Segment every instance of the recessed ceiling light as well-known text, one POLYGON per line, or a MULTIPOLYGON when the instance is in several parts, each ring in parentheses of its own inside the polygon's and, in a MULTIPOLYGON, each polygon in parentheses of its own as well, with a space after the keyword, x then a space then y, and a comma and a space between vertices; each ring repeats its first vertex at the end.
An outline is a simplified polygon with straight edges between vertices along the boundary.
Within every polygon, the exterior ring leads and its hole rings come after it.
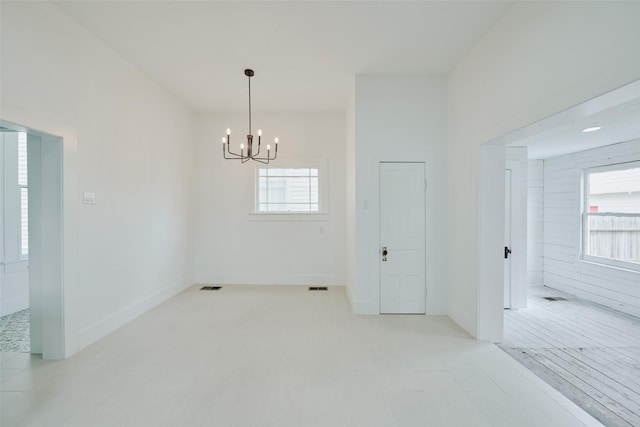
POLYGON ((594 127, 590 127, 583 129, 582 128, 582 132, 585 133, 597 131, 601 129, 601 127, 599 126, 592 126, 594 127))

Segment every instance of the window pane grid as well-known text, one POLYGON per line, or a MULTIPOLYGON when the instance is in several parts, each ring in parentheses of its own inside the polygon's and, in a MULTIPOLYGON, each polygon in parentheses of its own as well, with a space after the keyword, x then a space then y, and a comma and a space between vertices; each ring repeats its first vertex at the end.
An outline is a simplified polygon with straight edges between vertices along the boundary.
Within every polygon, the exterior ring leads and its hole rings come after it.
POLYGON ((627 262, 636 264, 640 263, 640 163, 636 162, 629 164, 614 165, 585 171, 585 197, 583 233, 584 255, 601 258, 607 260, 627 262))
POLYGON ((318 168, 260 168, 258 172, 257 203, 257 212, 319 212, 318 168))
POLYGON ((19 132, 18 135, 18 184, 21 186, 28 186, 27 163, 27 135, 23 132, 19 132))
POLYGON ((28 189, 25 187, 21 187, 20 190, 20 256, 27 256, 29 252, 28 227, 28 189))
POLYGON ((20 257, 27 257, 29 253, 28 225, 28 190, 27 145, 27 134, 24 132, 18 132, 18 184, 20 195, 19 207, 20 223, 19 229, 20 237, 20 257))

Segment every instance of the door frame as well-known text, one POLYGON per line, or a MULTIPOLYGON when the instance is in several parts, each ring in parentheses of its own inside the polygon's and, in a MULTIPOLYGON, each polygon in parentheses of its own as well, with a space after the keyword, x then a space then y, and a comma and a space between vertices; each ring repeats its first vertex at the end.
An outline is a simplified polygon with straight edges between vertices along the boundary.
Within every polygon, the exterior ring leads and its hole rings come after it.
POLYGON ((505 147, 505 169, 511 170, 511 246, 512 252, 510 256, 511 268, 511 309, 522 309, 527 307, 527 242, 528 176, 528 156, 526 147, 505 147))
POLYGON ((380 163, 424 163, 425 169, 425 176, 428 183, 425 198, 425 252, 426 308, 426 314, 443 314, 441 308, 447 302, 436 301, 437 296, 443 294, 439 288, 444 285, 438 282, 439 273, 437 260, 437 229, 435 207, 438 185, 437 180, 436 161, 437 157, 435 153, 429 152, 391 152, 373 154, 369 163, 371 179, 376 184, 370 188, 372 193, 362 196, 371 203, 363 208, 370 210, 370 218, 375 227, 370 227, 371 233, 369 237, 368 252, 369 265, 373 267, 370 271, 370 283, 376 285, 370 287, 371 306, 370 313, 380 314, 380 276, 379 261, 380 227, 380 163))
POLYGON ((33 114, 3 106, 0 126, 15 131, 26 132, 33 141, 40 140, 38 168, 41 186, 39 190, 37 184, 30 182, 30 203, 33 189, 34 197, 39 197, 40 207, 36 202, 30 212, 30 239, 41 248, 41 257, 30 255, 30 277, 32 272, 35 278, 30 280, 30 292, 35 285, 34 294, 39 294, 41 304, 36 303, 36 317, 43 317, 48 320, 42 323, 42 335, 34 350, 45 359, 63 359, 78 351, 77 315, 79 306, 78 301, 78 228, 77 185, 77 137, 73 129, 34 116, 33 114), (54 277, 55 280, 38 280, 38 277, 54 277), (32 218, 38 224, 31 224, 32 218))
POLYGON ((513 217, 513 170, 506 165, 505 168, 505 216, 504 221, 505 225, 504 229, 505 233, 504 243, 505 247, 505 254, 504 299, 504 308, 508 309, 512 308, 513 262, 513 246, 512 235, 513 225, 512 221, 513 217), (511 251, 507 253, 507 247, 511 251))

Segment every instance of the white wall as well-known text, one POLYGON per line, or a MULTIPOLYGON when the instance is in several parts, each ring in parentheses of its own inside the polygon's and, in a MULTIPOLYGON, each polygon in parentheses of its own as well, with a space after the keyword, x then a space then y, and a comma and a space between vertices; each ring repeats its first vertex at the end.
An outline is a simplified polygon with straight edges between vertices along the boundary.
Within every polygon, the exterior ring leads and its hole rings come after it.
POLYGON ((278 113, 262 114, 253 112, 254 136, 260 127, 263 131, 264 141, 273 141, 273 137, 279 136, 278 159, 270 166, 304 165, 311 161, 319 161, 327 167, 319 173, 325 173, 328 180, 328 214, 307 220, 295 220, 282 215, 268 217, 253 215, 256 162, 242 163, 223 159, 221 139, 227 128, 232 128, 231 143, 237 148, 242 141, 246 143, 247 125, 247 113, 202 115, 198 119, 198 182, 195 265, 197 283, 245 284, 345 285, 346 280, 345 171, 345 115, 338 113, 278 113))
POLYGON ((640 273, 587 262, 580 260, 581 200, 581 176, 583 168, 640 160, 640 140, 632 141, 544 160, 544 285, 555 288, 636 316, 640 316, 640 273))
POLYGON ((637 79, 640 74, 640 57, 637 46, 640 35, 640 2, 517 2, 454 69, 449 76, 449 229, 449 315, 469 332, 481 339, 493 339, 502 333, 478 330, 479 318, 502 317, 502 312, 479 303, 478 294, 503 283, 499 278, 489 283, 478 282, 479 234, 477 186, 479 175, 479 148, 482 144, 637 79))
POLYGON ((25 309, 29 307, 29 283, 28 260, 20 256, 20 193, 18 183, 18 132, 2 132, 0 136, 0 164, 2 168, 0 172, 0 304, 0 317, 25 309))
POLYGON ((68 257, 77 257, 76 270, 65 273, 65 282, 77 281, 77 286, 65 286, 65 308, 67 322, 66 355, 70 354, 98 339, 165 299, 193 283, 192 210, 195 155, 195 141, 192 115, 184 106, 49 2, 2 2, 1 103, 3 119, 54 133, 61 129, 78 139, 64 142, 65 190, 72 182, 78 191, 74 194, 65 193, 65 242, 69 239, 66 230, 77 229, 77 253, 65 253, 65 264, 68 257), (96 205, 81 205, 82 191, 96 192, 96 205))
POLYGON ((446 229, 446 174, 445 170, 447 137, 446 124, 446 79, 421 76, 385 76, 357 75, 355 81, 354 108, 355 168, 355 250, 355 277, 351 278, 348 289, 355 313, 364 314, 379 314, 379 194, 378 165, 380 161, 425 161, 427 177, 429 184, 427 192, 426 256, 427 272, 427 314, 441 314, 446 312, 447 299, 446 272, 440 267, 445 263, 447 242, 446 229))
POLYGON ((543 220, 544 216, 543 212, 544 204, 544 178, 543 174, 544 168, 544 164, 543 160, 529 160, 528 164, 527 225, 527 284, 530 286, 538 286, 542 285, 543 258, 543 235, 544 225, 543 220))

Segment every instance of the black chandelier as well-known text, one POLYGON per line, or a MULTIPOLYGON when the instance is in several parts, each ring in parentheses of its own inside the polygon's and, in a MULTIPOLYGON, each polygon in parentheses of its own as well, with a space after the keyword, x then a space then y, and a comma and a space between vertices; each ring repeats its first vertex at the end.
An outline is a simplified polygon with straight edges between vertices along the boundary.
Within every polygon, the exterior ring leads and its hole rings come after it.
POLYGON ((247 136, 246 154, 245 151, 245 144, 240 144, 240 154, 231 151, 230 142, 230 137, 231 131, 228 127, 226 131, 227 136, 222 138, 223 146, 223 157, 226 159, 239 160, 243 163, 252 160, 265 164, 277 158, 278 146, 278 137, 275 138, 275 149, 272 158, 271 155, 271 145, 267 145, 267 151, 266 156, 259 157, 261 146, 261 139, 262 131, 258 129, 258 142, 257 149, 254 153, 253 144, 253 139, 251 123, 251 87, 250 80, 254 75, 254 71, 250 69, 245 69, 244 74, 248 77, 249 87, 249 133, 247 136))

